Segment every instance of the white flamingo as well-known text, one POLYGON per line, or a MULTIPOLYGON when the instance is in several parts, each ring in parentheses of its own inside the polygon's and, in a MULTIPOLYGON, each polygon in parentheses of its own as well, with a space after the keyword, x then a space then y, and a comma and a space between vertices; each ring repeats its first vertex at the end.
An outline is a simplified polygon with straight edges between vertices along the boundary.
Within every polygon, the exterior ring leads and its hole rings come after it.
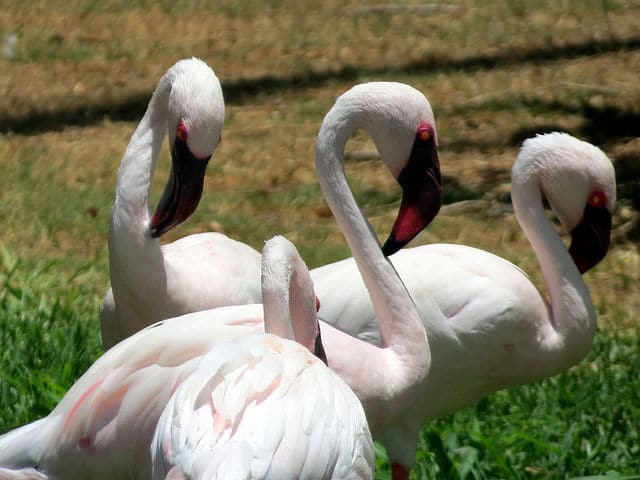
POLYGON ((262 281, 265 331, 277 334, 255 334, 220 344, 205 356, 196 371, 183 381, 171 398, 158 423, 152 444, 153 478, 226 479, 373 479, 374 459, 373 446, 363 409, 356 396, 340 378, 312 354, 318 334, 313 288, 306 266, 291 243, 282 237, 274 237, 263 248, 262 281))
MULTIPOLYGON (((435 203, 422 202, 420 210, 439 209, 440 185, 434 172, 438 167, 433 114, 425 97, 410 86, 393 83, 372 83, 356 86, 340 97, 325 118, 318 137, 316 163, 322 189, 352 251, 374 303, 383 342, 381 348, 356 339, 326 324, 321 327, 330 367, 351 387, 363 404, 372 433, 384 443, 394 464, 394 479, 409 476, 406 467, 414 461, 417 436, 422 423, 413 406, 430 366, 430 352, 424 327, 409 294, 389 261, 384 257, 377 240, 349 190, 342 164, 345 143, 354 130, 362 128, 371 134, 385 162, 396 176, 411 170, 427 192, 411 198, 429 198, 435 203)), ((9 473, 31 471, 63 478, 120 478, 136 467, 138 478, 148 478, 149 445, 154 428, 173 391, 194 371, 203 355, 223 341, 252 333, 263 332, 262 305, 240 305, 193 313, 156 323, 121 342, 107 352, 79 379, 49 416, 0 437, 0 467, 9 473)), ((441 321, 442 315, 435 306, 429 317, 441 321)))
POLYGON ((193 58, 178 62, 161 78, 142 119, 131 138, 120 165, 109 233, 109 253, 111 288, 105 297, 101 318, 102 339, 105 349, 148 325, 163 319, 220 306, 260 302, 260 255, 255 250, 220 233, 203 233, 189 236, 161 246, 158 237, 188 218, 198 205, 202 191, 206 166, 220 140, 224 117, 224 103, 220 84, 214 72, 202 61, 193 58), (148 204, 150 187, 157 160, 167 131, 171 148, 172 161, 171 176, 153 216, 149 217, 148 204))
MULTIPOLYGON (((512 170, 512 199, 515 214, 538 259, 549 294, 548 303, 523 271, 511 263, 490 253, 464 245, 432 244, 403 250, 390 258, 414 299, 426 328, 432 352, 432 366, 416 404, 420 410, 419 418, 429 419, 450 413, 473 403, 497 390, 545 378, 563 371, 580 361, 590 349, 596 326, 596 313, 587 288, 580 274, 598 263, 607 252, 616 194, 614 170, 608 157, 597 147, 563 133, 553 133, 529 139, 524 142, 512 170), (568 251, 543 212, 542 195, 549 201, 564 229, 572 234, 572 244, 568 251), (431 313, 433 300, 444 314, 443 318, 433 317, 431 313)), ((346 332, 376 344, 380 341, 375 312, 352 259, 311 271, 317 295, 321 299, 320 318, 346 332)))
MULTIPOLYGON (((346 142, 356 129, 364 129, 372 138, 384 162, 403 187, 403 204, 390 241, 385 245, 395 248, 412 237, 403 233, 421 229, 423 225, 419 219, 433 217, 440 207, 441 191, 435 124, 431 108, 424 95, 407 85, 391 82, 372 82, 355 86, 338 98, 323 120, 318 136, 316 148, 316 166, 319 182, 328 204, 349 246, 375 309, 381 335, 381 346, 374 346, 321 323, 321 328, 330 367, 346 380, 363 404, 373 436, 386 446, 392 465, 394 479, 408 478, 408 468, 414 461, 418 435, 422 422, 412 409, 430 366, 431 356, 424 328, 412 300, 397 273, 382 251, 373 231, 356 204, 345 177, 343 159, 346 142), (421 205, 417 209, 405 205, 421 205)), ((426 300, 425 305, 430 317, 437 321, 444 318, 436 305, 426 300)))

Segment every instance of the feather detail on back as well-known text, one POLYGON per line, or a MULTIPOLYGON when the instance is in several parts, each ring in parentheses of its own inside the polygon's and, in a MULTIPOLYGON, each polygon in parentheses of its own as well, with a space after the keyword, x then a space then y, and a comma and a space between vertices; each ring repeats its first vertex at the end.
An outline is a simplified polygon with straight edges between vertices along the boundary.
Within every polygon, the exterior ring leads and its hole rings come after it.
POLYGON ((153 479, 163 479, 175 474, 175 465, 180 465, 184 478, 231 479, 289 479, 372 478, 374 457, 369 431, 361 405, 348 387, 319 360, 298 343, 270 335, 255 335, 220 344, 204 358, 197 369, 176 391, 160 419, 152 445, 153 479))

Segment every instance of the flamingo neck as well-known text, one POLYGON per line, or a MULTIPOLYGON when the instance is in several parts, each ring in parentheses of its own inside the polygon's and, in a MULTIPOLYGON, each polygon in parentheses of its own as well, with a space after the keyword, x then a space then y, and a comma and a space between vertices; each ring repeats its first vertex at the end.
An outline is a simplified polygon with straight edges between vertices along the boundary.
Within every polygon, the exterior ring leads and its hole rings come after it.
POLYGON ((306 266, 293 245, 287 240, 282 237, 276 237, 266 243, 263 250, 262 267, 262 291, 265 332, 277 335, 282 338, 294 340, 303 345, 313 353, 318 332, 315 298, 312 282, 306 266))
POLYGON ((586 355, 591 345, 596 325, 596 313, 587 287, 560 237, 544 213, 541 192, 537 176, 514 168, 512 183, 512 200, 515 214, 537 257, 548 290, 550 301, 551 323, 557 335, 548 339, 550 350, 557 350, 565 359, 571 365, 580 360, 586 355))
POLYGON ((294 340, 294 336, 288 304, 289 302, 289 284, 285 285, 281 292, 277 291, 272 291, 265 289, 263 280, 263 285, 262 292, 263 300, 264 322, 265 332, 276 335, 282 338, 294 340))
POLYGON ((133 134, 124 154, 118 171, 114 205, 112 213, 112 223, 111 228, 130 236, 129 241, 133 240, 144 241, 150 239, 148 227, 149 215, 148 203, 150 194, 151 185, 156 163, 166 134, 168 110, 168 97, 170 89, 170 83, 163 77, 152 97, 142 119, 133 134))
MULTIPOLYGON (((382 382, 386 381, 381 373, 386 367, 394 373, 394 386, 386 385, 383 391, 393 387, 396 391, 392 394, 398 394, 410 386, 416 384, 426 376, 430 363, 430 350, 423 324, 409 294, 393 266, 383 254, 374 232, 358 207, 348 185, 343 168, 344 148, 349 137, 360 125, 367 130, 366 117, 354 115, 344 116, 334 108, 327 116, 319 133, 316 150, 316 166, 320 184, 328 204, 347 241, 372 301, 381 332, 382 349, 363 347, 369 355, 376 349, 380 358, 362 363, 372 374, 361 372, 357 379, 352 377, 350 382, 356 382, 364 376, 371 386, 378 378, 382 382), (384 365, 390 361, 393 365, 384 365)), ((352 354, 348 349, 337 349, 328 352, 330 366, 339 364, 339 356, 352 354)), ((348 369, 354 362, 345 357, 343 366, 348 369)), ((350 383, 353 389, 358 390, 358 386, 350 383)))
POLYGON ((164 278, 164 262, 159 240, 151 237, 148 226, 149 220, 148 203, 152 179, 167 127, 168 101, 170 83, 166 75, 161 80, 151 99, 144 115, 133 134, 122 159, 117 176, 117 183, 108 240, 111 277, 114 294, 125 278, 137 285, 146 285, 155 278, 164 278), (150 276, 149 271, 158 273, 150 276), (134 278, 143 281, 138 283, 134 278))

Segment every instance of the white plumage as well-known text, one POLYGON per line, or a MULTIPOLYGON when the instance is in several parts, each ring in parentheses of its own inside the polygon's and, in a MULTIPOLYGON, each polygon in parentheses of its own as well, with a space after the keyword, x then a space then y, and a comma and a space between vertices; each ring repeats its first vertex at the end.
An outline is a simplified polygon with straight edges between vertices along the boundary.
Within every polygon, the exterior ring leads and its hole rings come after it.
POLYGON ((266 243, 263 253, 262 283, 265 300, 265 331, 285 333, 288 339, 269 334, 251 335, 221 344, 206 355, 198 367, 177 389, 159 420, 152 446, 153 478, 226 479, 314 479, 369 479, 373 477, 374 459, 372 442, 363 409, 355 395, 344 382, 302 344, 314 346, 318 334, 313 287, 306 267, 292 244, 282 237, 276 237, 266 243))
POLYGON ((372 478, 374 457, 370 435, 362 407, 347 385, 299 344, 273 335, 252 335, 219 345, 205 357, 197 370, 184 381, 172 397, 159 422, 152 448, 154 459, 154 479, 172 478, 169 473, 192 479, 363 479, 372 478))
POLYGON ((206 315, 191 314, 157 323, 120 342, 100 357, 70 389, 53 411, 45 418, 0 436, 0 468, 15 470, 17 476, 26 469, 37 467, 40 474, 53 479, 83 479, 104 480, 118 478, 149 479, 151 474, 149 446, 160 414, 180 382, 196 369, 201 358, 218 343, 262 330, 262 304, 213 309, 206 315))

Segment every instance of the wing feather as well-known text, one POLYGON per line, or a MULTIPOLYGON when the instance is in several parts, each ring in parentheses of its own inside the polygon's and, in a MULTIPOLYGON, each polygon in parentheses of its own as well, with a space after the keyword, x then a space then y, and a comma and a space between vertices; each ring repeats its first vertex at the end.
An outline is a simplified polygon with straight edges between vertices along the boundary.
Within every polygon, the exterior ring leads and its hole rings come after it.
POLYGON ((150 476, 149 445, 161 413, 177 387, 199 364, 203 356, 217 344, 236 337, 263 330, 261 304, 235 307, 228 307, 183 316, 157 323, 124 340, 105 353, 73 386, 44 422, 34 458, 35 463, 59 473, 64 479, 85 471, 92 478, 117 478, 129 473, 129 466, 134 465, 141 470, 140 478, 150 476), (74 458, 76 462, 61 462, 65 458, 74 458))
POLYGON ((199 366, 182 384, 171 398, 158 423, 153 442, 152 451, 154 469, 153 478, 164 478, 167 472, 177 467, 189 478, 295 479, 372 478, 374 458, 370 435, 362 407, 347 385, 298 343, 263 334, 248 336, 219 345, 203 358, 199 366))

